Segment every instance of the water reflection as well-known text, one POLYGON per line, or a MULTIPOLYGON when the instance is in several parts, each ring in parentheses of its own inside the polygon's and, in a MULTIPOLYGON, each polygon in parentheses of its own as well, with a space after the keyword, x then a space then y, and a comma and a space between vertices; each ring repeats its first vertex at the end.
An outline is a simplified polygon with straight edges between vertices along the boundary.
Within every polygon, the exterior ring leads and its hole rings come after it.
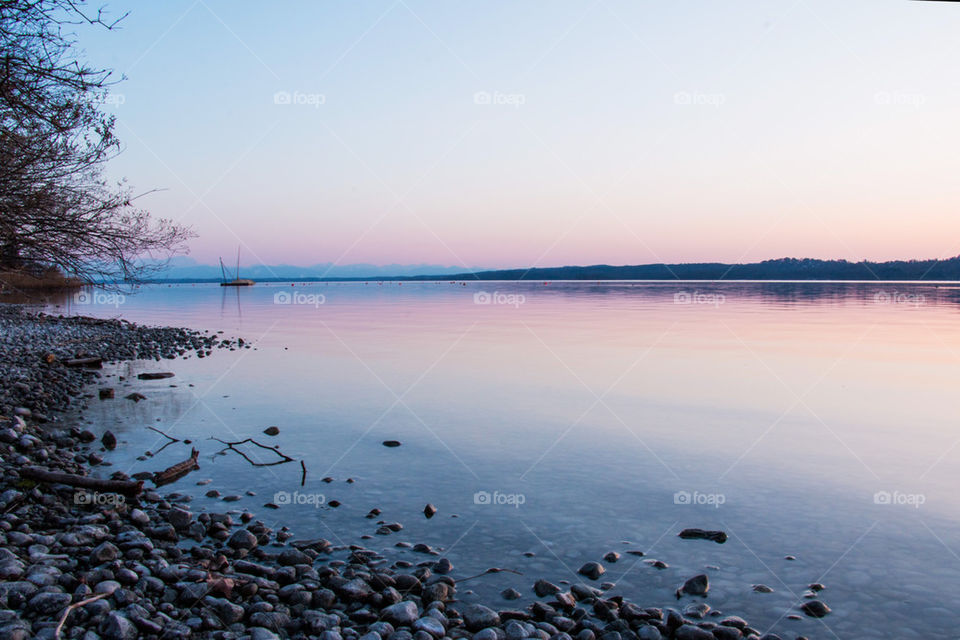
MULTIPOLYGON (((172 445, 145 463, 136 457, 163 444, 148 424, 201 448, 201 471, 223 495, 257 491, 239 503, 272 522, 288 523, 299 536, 364 542, 393 558, 418 562, 424 558, 394 546, 396 541, 423 542, 446 549, 459 577, 506 565, 525 575, 498 574, 471 581, 472 597, 497 601, 499 590, 516 586, 528 600, 534 579, 576 580, 579 565, 615 549, 624 556, 606 568, 615 593, 649 605, 669 605, 681 580, 712 566, 709 605, 787 633, 824 636, 820 622, 788 619, 811 581, 828 585, 824 597, 835 612, 825 621, 839 637, 883 636, 889 628, 947 638, 960 619, 946 602, 943 584, 958 584, 960 447, 954 398, 960 377, 955 285, 883 283, 500 283, 405 283, 270 283, 225 293, 215 286, 146 287, 119 305, 73 304, 68 311, 224 331, 251 339, 257 347, 177 362, 175 382, 132 383, 138 364, 105 382, 138 389, 146 401, 94 401, 85 417, 100 426, 121 420, 124 445, 110 455, 115 469, 156 471, 187 457, 190 446, 172 445), (220 445, 207 439, 261 438, 270 424, 280 428, 270 442, 306 464, 305 486, 297 465, 252 469, 236 456, 214 456, 220 445), (262 509, 278 492, 322 494, 327 502, 262 509), (726 544, 677 539, 680 528, 695 527, 728 531, 726 544), (364 515, 375 506, 405 529, 384 537, 364 515), (430 521, 421 514, 427 501, 441 509, 430 521), (756 583, 768 584, 774 593, 754 593, 756 583), (403 442, 397 449, 381 445, 388 438, 403 442), (644 561, 656 559, 670 565, 662 570, 644 561)), ((171 486, 196 496, 195 508, 226 509, 188 479, 171 486)))

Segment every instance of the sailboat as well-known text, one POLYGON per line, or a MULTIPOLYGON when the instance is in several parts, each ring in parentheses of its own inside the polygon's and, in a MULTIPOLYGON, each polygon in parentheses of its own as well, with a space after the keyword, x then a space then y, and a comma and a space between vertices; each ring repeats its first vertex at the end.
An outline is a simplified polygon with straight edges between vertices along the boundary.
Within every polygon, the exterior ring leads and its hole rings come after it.
POLYGON ((229 272, 227 271, 221 257, 220 260, 222 279, 220 286, 230 286, 234 287, 247 286, 251 286, 256 283, 252 280, 239 278, 239 271, 240 251, 238 247, 236 271, 234 273, 232 278, 228 279, 229 272))

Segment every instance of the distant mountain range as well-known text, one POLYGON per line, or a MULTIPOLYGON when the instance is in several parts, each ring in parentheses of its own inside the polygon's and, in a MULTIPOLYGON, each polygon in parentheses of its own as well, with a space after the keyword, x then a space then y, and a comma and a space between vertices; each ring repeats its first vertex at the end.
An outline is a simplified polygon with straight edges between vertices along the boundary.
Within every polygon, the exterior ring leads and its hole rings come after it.
MULTIPOLYGON (((800 280, 902 280, 909 281, 960 280, 960 256, 942 260, 919 260, 882 262, 785 258, 745 264, 706 263, 656 264, 625 266, 598 265, 476 271, 463 272, 462 268, 431 265, 373 265, 361 264, 343 265, 319 264, 310 266, 264 265, 241 268, 241 276, 259 281, 371 280, 410 281, 445 280, 800 280)), ((181 282, 220 281, 220 266, 200 265, 188 258, 178 258, 154 281, 181 282)))

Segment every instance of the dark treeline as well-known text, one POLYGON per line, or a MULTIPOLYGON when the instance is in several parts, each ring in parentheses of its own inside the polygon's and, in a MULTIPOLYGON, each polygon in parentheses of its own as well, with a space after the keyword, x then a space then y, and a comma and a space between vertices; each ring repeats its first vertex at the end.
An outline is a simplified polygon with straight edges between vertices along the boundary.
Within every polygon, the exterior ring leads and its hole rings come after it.
POLYGON ((676 264, 655 264, 624 266, 597 265, 487 271, 435 278, 428 276, 408 278, 414 280, 452 279, 505 280, 775 280, 926 280, 960 280, 960 256, 944 260, 919 260, 882 262, 803 259, 787 258, 744 264, 702 263, 676 264))

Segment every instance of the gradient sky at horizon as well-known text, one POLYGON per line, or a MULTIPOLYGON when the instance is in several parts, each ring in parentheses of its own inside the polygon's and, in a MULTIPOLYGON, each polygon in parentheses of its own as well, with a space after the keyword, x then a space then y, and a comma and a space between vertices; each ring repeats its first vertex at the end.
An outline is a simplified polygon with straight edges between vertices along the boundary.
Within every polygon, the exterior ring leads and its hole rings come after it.
POLYGON ((286 2, 269 5, 208 0, 137 3, 127 0, 110 3, 111 13, 131 12, 118 31, 78 30, 89 61, 126 75, 108 109, 118 117, 117 133, 127 148, 111 165, 110 176, 125 176, 138 191, 161 188, 141 202, 156 215, 185 221, 198 232, 190 255, 209 264, 242 248, 243 263, 425 263, 487 268, 576 264, 759 260, 784 256, 861 259, 937 258, 960 254, 959 108, 960 4, 901 0, 637 1, 468 2, 400 0, 286 2))

